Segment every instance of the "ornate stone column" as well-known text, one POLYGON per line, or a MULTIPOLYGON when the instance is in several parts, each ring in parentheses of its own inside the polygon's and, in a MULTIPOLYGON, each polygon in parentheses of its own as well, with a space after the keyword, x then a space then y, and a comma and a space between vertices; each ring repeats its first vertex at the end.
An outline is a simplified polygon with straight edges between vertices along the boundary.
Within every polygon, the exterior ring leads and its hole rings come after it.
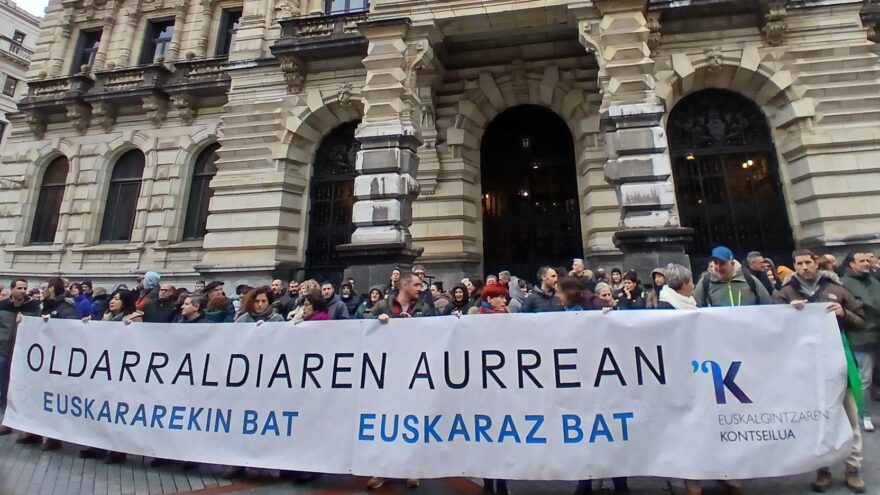
POLYGON ((64 70, 65 54, 68 46, 73 24, 73 13, 70 11, 65 11, 58 17, 58 26, 60 29, 60 35, 52 46, 52 57, 49 75, 54 76, 61 75, 64 70))
POLYGON ((368 281, 370 285, 386 281, 393 266, 410 265, 422 251, 413 247, 409 228, 412 222, 412 204, 418 195, 419 187, 417 180, 419 158, 417 153, 421 140, 414 121, 417 110, 413 96, 406 86, 411 67, 407 58, 408 47, 406 37, 409 27, 409 19, 392 19, 362 23, 358 26, 369 42, 367 57, 362 61, 367 70, 366 84, 362 90, 365 106, 364 118, 355 135, 362 144, 357 157, 356 168, 360 175, 355 179, 355 201, 353 209, 354 230, 350 244, 338 247, 339 251, 349 262, 349 269, 345 272, 360 282, 368 281))
POLYGON ((640 273, 647 274, 654 267, 673 262, 689 265, 689 260, 685 252, 685 245, 692 233, 691 229, 682 228, 676 210, 676 200, 666 136, 662 121, 666 108, 655 92, 654 63, 648 43, 651 34, 645 15, 648 0, 600 0, 595 3, 602 16, 598 24, 585 19, 579 23, 581 41, 599 58, 601 84, 604 90, 601 114, 608 158, 605 168, 606 180, 615 187, 621 207, 620 230, 614 234, 614 243, 625 253, 625 267, 638 269, 640 273))
MULTIPOLYGON (((202 7, 202 23, 200 27, 199 37, 197 41, 197 57, 207 57, 208 44, 211 27, 213 23, 215 0, 201 0, 200 4, 202 7)), ((229 46, 231 52, 233 47, 229 46)))
POLYGON ((125 29, 128 36, 128 45, 121 50, 118 60, 115 65, 118 67, 127 67, 131 65, 131 59, 135 44, 138 42, 138 38, 136 34, 138 23, 141 15, 139 10, 135 5, 125 11, 126 21, 125 29))
POLYGON ((175 17, 172 36, 169 46, 165 54, 164 60, 167 64, 178 60, 180 45, 180 41, 183 34, 183 30, 186 19, 188 6, 187 2, 183 0, 178 0, 174 7, 175 11, 175 17))
POLYGON ((115 24, 115 12, 107 12, 103 20, 101 38, 95 58, 94 58, 92 70, 100 70, 104 69, 108 49, 115 24))

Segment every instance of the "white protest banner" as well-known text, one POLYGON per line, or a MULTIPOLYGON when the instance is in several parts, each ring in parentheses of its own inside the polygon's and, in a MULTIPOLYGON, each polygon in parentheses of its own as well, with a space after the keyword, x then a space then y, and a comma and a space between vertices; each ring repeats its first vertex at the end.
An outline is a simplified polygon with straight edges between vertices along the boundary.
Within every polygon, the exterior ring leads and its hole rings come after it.
POLYGON ((5 425, 74 443, 142 455, 211 463, 334 473, 423 478, 459 476, 541 480, 565 480, 636 475, 699 479, 768 477, 806 472, 845 456, 853 434, 842 407, 846 367, 836 320, 819 305, 801 311, 785 306, 684 311, 575 312, 532 315, 483 315, 392 320, 386 326, 375 320, 309 323, 160 325, 25 319, 20 328, 13 361, 11 395, 5 425))

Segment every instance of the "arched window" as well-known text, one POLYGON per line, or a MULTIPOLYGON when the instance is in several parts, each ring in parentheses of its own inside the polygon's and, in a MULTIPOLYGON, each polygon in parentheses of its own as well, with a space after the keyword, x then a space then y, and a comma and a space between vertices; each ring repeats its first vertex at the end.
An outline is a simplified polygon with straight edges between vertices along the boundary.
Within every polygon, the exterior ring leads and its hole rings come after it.
POLYGON ((69 167, 69 163, 67 157, 61 156, 52 161, 45 172, 40 189, 30 242, 34 244, 53 243, 59 221, 60 209, 64 194, 69 167))
POLYGON ((213 144, 203 150, 198 157, 194 168, 184 228, 183 240, 194 240, 204 238, 206 233, 206 225, 209 209, 209 203, 213 193, 209 186, 217 171, 215 163, 218 158, 217 151, 220 147, 219 144, 213 144))
POLYGON ((336 251, 337 246, 351 243, 354 180, 357 175, 355 168, 356 156, 361 144, 355 138, 355 131, 360 121, 355 121, 341 125, 330 132, 322 141, 316 153, 310 189, 310 204, 305 277, 320 280, 341 280, 345 264, 336 251))
POLYGON ((778 261, 788 259, 795 245, 786 207, 773 138, 766 116, 754 102, 735 92, 718 89, 707 89, 687 96, 672 109, 667 126, 679 212, 683 226, 695 229, 694 238, 687 250, 695 269, 703 270, 708 263, 712 247, 721 244, 729 247, 742 258, 750 251, 757 251, 778 261))
POLYGON ((145 163, 144 154, 139 150, 131 150, 122 155, 114 166, 109 187, 100 238, 100 242, 117 242, 130 240, 134 225, 137 205, 145 163))

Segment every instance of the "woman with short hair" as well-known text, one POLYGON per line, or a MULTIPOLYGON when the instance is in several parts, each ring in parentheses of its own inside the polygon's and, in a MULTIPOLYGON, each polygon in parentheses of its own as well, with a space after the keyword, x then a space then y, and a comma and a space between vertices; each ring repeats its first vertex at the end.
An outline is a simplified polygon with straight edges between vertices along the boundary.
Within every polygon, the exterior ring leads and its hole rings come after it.
POLYGON ((274 295, 269 285, 252 289, 245 295, 242 305, 242 314, 234 321, 237 323, 256 323, 258 326, 266 322, 283 322, 284 318, 280 315, 274 313, 271 306, 274 299, 274 295))

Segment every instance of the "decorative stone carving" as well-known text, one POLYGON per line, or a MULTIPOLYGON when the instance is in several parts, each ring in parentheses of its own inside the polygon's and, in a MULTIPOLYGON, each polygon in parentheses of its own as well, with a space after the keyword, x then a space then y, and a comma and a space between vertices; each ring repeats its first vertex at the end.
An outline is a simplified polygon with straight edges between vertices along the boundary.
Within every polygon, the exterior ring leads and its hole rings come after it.
POLYGON ((30 130, 37 139, 42 139, 46 131, 47 123, 45 115, 40 112, 34 111, 25 111, 26 122, 30 130))
POLYGON ((341 107, 350 107, 352 102, 351 103, 352 93, 353 87, 351 83, 345 83, 340 89, 337 94, 337 100, 341 107))
POLYGON ((707 70, 711 73, 715 73, 721 71, 723 66, 723 54, 721 50, 717 47, 713 47, 706 50, 705 53, 707 64, 707 70))
POLYGON ((655 56, 662 40, 660 18, 661 14, 658 12, 652 12, 647 15, 646 20, 647 21, 646 26, 650 32, 647 42, 647 44, 651 52, 651 56, 655 56))
POLYGON ((99 126, 106 132, 110 132, 115 125, 116 119, 116 115, 115 108, 109 102, 94 102, 92 105, 92 117, 99 126))
POLYGON ((179 94, 172 97, 172 105, 178 110, 181 121, 188 125, 192 124, 198 114, 198 108, 196 100, 192 95, 186 94, 179 94))
POLYGON ((0 190, 20 190, 26 188, 27 184, 26 176, 17 176, 15 177, 0 177, 0 190))
POLYGON ((143 106, 148 118, 155 127, 159 126, 163 123, 167 116, 168 102, 167 100, 157 95, 142 96, 143 106))
POLYGON ((289 55, 280 57, 280 68, 283 73, 289 94, 297 94, 302 92, 305 82, 305 68, 303 63, 295 57, 289 55))
POLYGON ((788 0, 763 0, 763 4, 765 23, 762 31, 765 41, 772 46, 779 46, 784 42, 787 26, 786 20, 788 0))
POLYGON ((80 134, 84 134, 88 129, 91 118, 91 108, 89 105, 78 103, 74 103, 72 104, 66 105, 68 120, 72 125, 80 134))
POLYGON ((524 62, 521 60, 514 60, 510 66, 510 75, 512 79, 513 87, 518 99, 525 101, 527 101, 529 97, 528 80, 528 74, 524 62))

